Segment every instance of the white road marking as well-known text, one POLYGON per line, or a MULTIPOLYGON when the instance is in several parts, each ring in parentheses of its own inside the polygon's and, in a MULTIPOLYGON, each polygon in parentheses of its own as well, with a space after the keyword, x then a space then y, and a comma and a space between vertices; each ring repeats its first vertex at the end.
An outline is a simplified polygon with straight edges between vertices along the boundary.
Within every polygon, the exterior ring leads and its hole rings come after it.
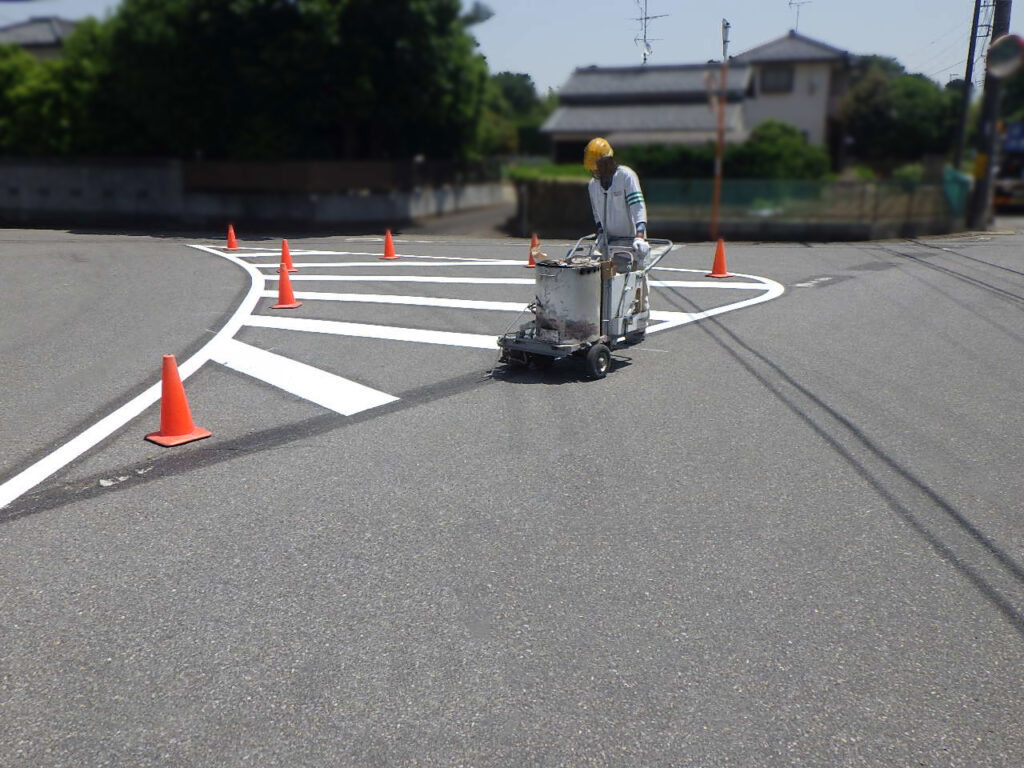
MULTIPOLYGON (((183 382, 210 359, 341 413, 355 413, 398 399, 393 396, 232 339, 243 325, 248 326, 494 350, 497 346, 497 336, 460 333, 251 314, 261 297, 277 295, 265 290, 266 283, 280 279, 275 274, 262 274, 259 269, 273 266, 248 264, 241 258, 278 256, 280 252, 265 248, 247 248, 245 253, 195 244, 190 246, 230 261, 250 274, 250 289, 230 319, 213 338, 189 359, 179 364, 179 374, 183 382)), ((162 395, 159 381, 48 455, 0 485, 0 509, 12 502, 150 408, 162 395)), ((707 288, 762 291, 754 298, 696 313, 652 311, 651 318, 658 322, 647 329, 650 334, 776 298, 784 292, 783 285, 759 276, 736 274, 753 282, 719 282, 650 280, 654 288, 707 288)), ((295 296, 309 300, 358 301, 501 311, 522 311, 525 307, 519 303, 372 295, 299 293, 295 296)), ((534 278, 433 277, 400 275, 295 275, 291 276, 292 281, 388 282, 478 285, 534 285, 534 278)), ((432 266, 476 265, 516 266, 520 261, 475 258, 422 256, 415 258, 437 260, 432 266)), ((307 267, 420 265, 406 258, 397 260, 339 264, 309 263, 307 267)), ((373 253, 299 250, 292 252, 303 255, 338 255, 377 256, 373 253)), ((704 274, 704 270, 656 267, 655 272, 683 272, 704 274)), ((383 238, 369 238, 365 241, 382 242, 383 238)))
POLYGON ((255 378, 341 414, 348 416, 393 402, 399 398, 330 373, 309 365, 281 356, 232 339, 227 339, 217 345, 211 358, 215 362, 255 378))
MULTIPOLYGON (((379 275, 313 275, 293 274, 289 276, 291 282, 301 281, 336 282, 403 282, 445 284, 502 285, 534 285, 536 281, 532 278, 488 278, 466 277, 442 277, 379 275)), ((267 274, 262 277, 269 281, 276 281, 280 278, 275 274, 267 274)))
POLYGON ((765 284, 759 283, 731 283, 691 281, 671 281, 655 280, 651 279, 649 283, 651 287, 662 288, 700 288, 744 290, 758 290, 762 291, 766 290, 765 284))
MULTIPOLYGON (((404 259, 369 262, 297 262, 293 261, 293 266, 298 269, 307 268, 341 268, 364 267, 402 268, 413 267, 455 267, 478 266, 525 266, 526 260, 517 261, 513 260, 500 260, 476 261, 472 260, 428 262, 424 261, 415 261, 404 259)), ((279 262, 255 265, 260 268, 267 269, 279 269, 279 262)))
MULTIPOLYGON (((501 302, 474 300, 451 299, 383 294, 323 293, 319 292, 293 292, 296 299, 303 301, 325 301, 406 305, 477 310, 519 312, 525 310, 527 305, 520 302, 501 302)), ((278 298, 278 293, 273 291, 263 291, 263 298, 278 298)))
POLYGON ((497 349, 497 335, 488 335, 425 330, 421 329, 287 317, 252 315, 246 321, 246 326, 295 331, 409 342, 486 349, 497 349))
MULTIPOLYGON (((715 285, 737 289, 748 289, 761 288, 762 294, 742 301, 716 307, 702 312, 691 313, 651 311, 651 319, 661 319, 665 321, 647 328, 648 334, 659 332, 720 314, 732 311, 774 299, 786 292, 784 286, 775 281, 758 276, 737 273, 734 277, 750 279, 753 283, 715 283, 715 285)), ((703 272, 700 270, 695 270, 665 267, 663 271, 686 272, 703 272)), ((700 283, 698 287, 707 287, 706 283, 700 283)))
POLYGON ((832 280, 833 278, 830 276, 826 276, 824 277, 820 277, 804 282, 794 284, 794 287, 812 287, 832 280))
MULTIPOLYGON (((383 261, 383 264, 399 262, 411 259, 444 261, 449 262, 474 262, 491 263, 499 260, 481 257, 436 256, 416 254, 396 254, 397 259, 383 261)), ((384 254, 373 252, 331 251, 294 249, 289 248, 289 252, 292 257, 299 255, 308 256, 356 256, 375 257, 379 261, 369 262, 374 265, 381 265, 380 257, 384 254)), ((281 249, 249 249, 260 252, 234 254, 245 258, 268 257, 280 257, 281 249)), ((515 264, 525 264, 528 258, 524 257, 521 261, 503 260, 515 264)))
MULTIPOLYGON (((157 381, 136 397, 7 481, 0 485, 0 508, 4 507, 77 458, 132 420, 136 418, 160 399, 162 388, 161 382, 157 381)), ((178 365, 179 376, 183 382, 209 360, 214 349, 221 340, 233 337, 241 327, 243 319, 251 314, 259 300, 262 288, 262 275, 253 267, 231 255, 206 246, 191 246, 229 260, 249 273, 251 280, 250 290, 230 319, 213 338, 189 359, 178 365)), ((158 360, 154 360, 154 368, 159 369, 158 360)))

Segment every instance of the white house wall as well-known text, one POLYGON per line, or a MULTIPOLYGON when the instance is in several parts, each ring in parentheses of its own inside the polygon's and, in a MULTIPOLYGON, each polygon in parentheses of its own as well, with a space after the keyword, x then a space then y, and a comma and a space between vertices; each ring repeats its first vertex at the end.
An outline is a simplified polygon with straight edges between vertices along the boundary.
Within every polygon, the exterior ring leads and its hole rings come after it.
POLYGON ((771 118, 786 122, 795 126, 804 134, 810 144, 824 145, 826 141, 826 121, 829 108, 832 63, 795 63, 793 90, 788 93, 761 93, 761 66, 756 67, 754 76, 756 97, 748 97, 743 104, 748 129, 752 129, 765 120, 771 118))

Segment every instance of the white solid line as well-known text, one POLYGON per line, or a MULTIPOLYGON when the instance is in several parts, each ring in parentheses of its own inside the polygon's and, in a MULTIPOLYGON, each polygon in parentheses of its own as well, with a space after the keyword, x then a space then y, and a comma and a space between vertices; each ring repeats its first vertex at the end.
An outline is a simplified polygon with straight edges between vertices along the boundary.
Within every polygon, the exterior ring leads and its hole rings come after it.
MULTIPOLYGON (((465 262, 469 263, 503 261, 484 257, 435 256, 418 254, 396 254, 397 260, 384 260, 386 263, 410 259, 465 262)), ((375 252, 331 251, 317 250, 295 249, 289 248, 289 252, 292 257, 299 256, 355 256, 376 257, 379 261, 384 254, 375 252)), ((257 249, 261 252, 255 253, 235 254, 248 258, 275 257, 280 259, 281 253, 280 249, 257 249)), ((519 261, 512 261, 513 264, 526 264, 526 258, 519 261)))
MULTIPOLYGON (((296 274, 290 276, 290 282, 302 281, 373 282, 404 282, 446 284, 505 285, 535 285, 535 280, 531 278, 487 278, 465 277, 439 277, 379 275, 304 275, 296 274)), ((268 281, 276 281, 280 278, 275 274, 264 274, 263 278, 268 281)))
POLYGON ((498 334, 490 335, 434 331, 419 329, 355 323, 297 318, 273 317, 262 315, 252 315, 245 321, 246 326, 283 330, 347 336, 481 349, 496 349, 498 334))
POLYGON ((341 414, 348 416, 393 402, 399 399, 393 396, 300 362, 272 353, 229 338, 218 345, 211 359, 232 369, 248 375, 341 414))
MULTIPOLYGON (((297 300, 310 301, 326 301, 423 306, 445 308, 497 311, 520 312, 526 310, 526 304, 513 302, 499 302, 392 295, 339 293, 301 292, 294 292, 294 296, 297 300)), ((266 298, 278 298, 277 291, 264 291, 262 295, 266 298)))
POLYGON ((768 290, 764 284, 758 283, 733 283, 690 281, 673 281, 649 280, 650 287, 667 288, 706 288, 723 289, 746 290, 768 290))
MULTIPOLYGON (((0 508, 4 507, 77 458, 157 402, 161 395, 161 384, 159 380, 130 401, 82 432, 54 451, 0 485, 0 508)), ((193 245, 193 247, 227 259, 248 272, 252 281, 249 291, 232 316, 213 338, 189 359, 177 366, 182 382, 209 360, 216 346, 224 339, 229 339, 237 333, 242 324, 242 319, 251 312, 258 302, 261 292, 262 277, 256 269, 231 255, 222 253, 212 247, 193 245)), ((158 369, 157 360, 153 366, 158 369)))
MULTIPOLYGON (((762 294, 746 300, 717 307, 706 311, 695 313, 658 313, 666 315, 673 314, 678 316, 674 319, 648 328, 648 334, 663 331, 720 314, 771 300, 781 295, 785 292, 784 286, 772 280, 754 275, 736 274, 736 277, 742 277, 757 281, 762 284, 764 290, 762 294)), ((652 311, 652 318, 656 314, 652 311)))
MULTIPOLYGON (((396 260, 386 260, 367 262, 293 262, 293 266, 298 269, 307 268, 325 268, 378 267, 391 268, 404 267, 455 267, 480 266, 518 266, 525 267, 526 261, 502 260, 492 260, 488 261, 476 260, 421 262, 400 259, 396 260)), ((255 265, 263 269, 279 269, 279 262, 255 265)))

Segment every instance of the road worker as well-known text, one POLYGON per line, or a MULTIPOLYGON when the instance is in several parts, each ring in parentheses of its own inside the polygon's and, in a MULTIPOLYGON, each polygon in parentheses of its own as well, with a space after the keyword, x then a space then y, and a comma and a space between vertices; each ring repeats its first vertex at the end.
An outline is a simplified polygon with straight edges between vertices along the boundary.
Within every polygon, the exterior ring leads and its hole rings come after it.
POLYGON ((583 165, 594 175, 588 187, 590 201, 599 239, 604 242, 604 252, 607 253, 608 240, 621 239, 632 239, 634 250, 641 266, 648 256, 650 249, 646 239, 647 214, 645 203, 638 176, 631 168, 618 164, 611 146, 606 139, 598 137, 591 140, 584 150, 583 165))
MULTIPOLYGON (((647 211, 638 176, 631 168, 617 163, 611 146, 606 139, 598 137, 591 140, 585 148, 583 163, 593 176, 588 186, 589 196, 598 236, 598 249, 605 254, 610 253, 609 244, 612 240, 632 238, 632 248, 634 255, 634 270, 644 270, 650 254, 650 247, 646 239, 647 211)), ((635 308, 637 312, 649 310, 649 289, 647 276, 645 272, 638 279, 635 308)), ((627 334, 629 342, 640 341, 644 336, 644 330, 627 334)))

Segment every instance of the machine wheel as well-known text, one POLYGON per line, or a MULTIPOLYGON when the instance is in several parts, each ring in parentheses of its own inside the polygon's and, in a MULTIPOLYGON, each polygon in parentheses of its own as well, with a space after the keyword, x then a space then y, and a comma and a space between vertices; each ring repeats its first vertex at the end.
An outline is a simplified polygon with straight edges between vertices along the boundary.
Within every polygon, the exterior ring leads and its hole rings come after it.
POLYGON ((628 345, 633 345, 641 343, 645 338, 646 330, 638 330, 640 331, 635 331, 625 334, 625 343, 628 345))
POLYGON ((610 367, 610 351, 608 347, 601 342, 590 347, 586 353, 585 364, 586 373, 591 377, 597 379, 604 378, 610 367))

